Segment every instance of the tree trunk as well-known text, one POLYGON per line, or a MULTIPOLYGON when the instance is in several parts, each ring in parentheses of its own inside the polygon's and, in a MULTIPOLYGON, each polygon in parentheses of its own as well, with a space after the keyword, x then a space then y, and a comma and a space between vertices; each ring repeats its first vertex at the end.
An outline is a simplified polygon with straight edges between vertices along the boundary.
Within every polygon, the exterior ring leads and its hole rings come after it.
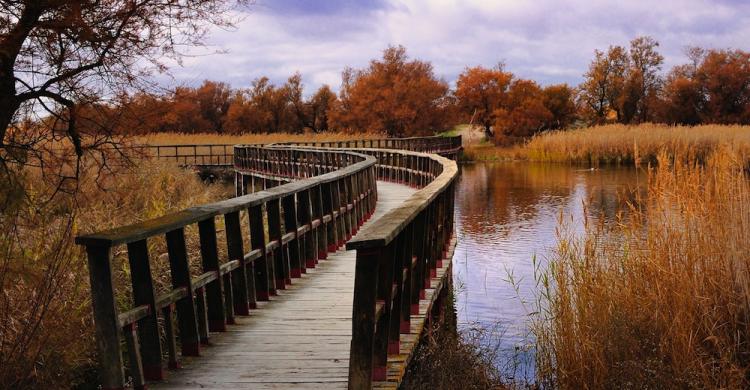
POLYGON ((19 104, 16 98, 14 85, 11 89, 3 88, 2 82, 0 80, 0 149, 5 148, 7 131, 18 108, 19 108, 19 104))
POLYGON ((486 139, 489 141, 493 139, 493 133, 491 129, 491 123, 489 122, 485 122, 484 125, 484 131, 486 139))

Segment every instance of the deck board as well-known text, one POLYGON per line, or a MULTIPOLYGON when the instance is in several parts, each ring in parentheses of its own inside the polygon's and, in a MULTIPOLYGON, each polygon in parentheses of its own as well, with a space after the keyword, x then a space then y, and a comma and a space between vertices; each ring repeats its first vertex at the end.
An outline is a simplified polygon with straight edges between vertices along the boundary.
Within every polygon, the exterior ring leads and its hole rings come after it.
MULTIPOLYGON (((279 295, 271 298, 271 302, 260 302, 259 308, 246 317, 236 317, 237 324, 228 327, 227 332, 211 334, 210 345, 203 349, 200 358, 182 358, 183 369, 169 372, 167 380, 149 386, 158 389, 206 389, 210 388, 233 389, 324 389, 347 388, 348 366, 354 279, 355 251, 346 251, 342 248, 321 261, 316 268, 310 270, 285 290, 279 290, 279 295)), ((366 224, 374 223, 381 216, 407 199, 415 190, 407 186, 385 182, 378 182, 378 202, 373 216, 366 224)))

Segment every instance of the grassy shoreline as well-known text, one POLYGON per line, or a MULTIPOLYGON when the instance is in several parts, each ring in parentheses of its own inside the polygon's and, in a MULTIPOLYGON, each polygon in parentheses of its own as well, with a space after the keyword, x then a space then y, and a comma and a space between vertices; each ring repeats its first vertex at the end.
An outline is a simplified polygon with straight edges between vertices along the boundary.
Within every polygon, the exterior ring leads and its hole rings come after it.
POLYGON ((750 157, 750 126, 736 126, 710 125, 690 127, 649 124, 635 126, 615 125, 598 126, 573 130, 549 132, 538 135, 521 144, 510 146, 495 146, 487 141, 465 145, 463 161, 500 161, 519 160, 593 165, 618 164, 638 165, 655 164, 660 153, 665 152, 670 156, 679 156, 684 159, 705 161, 713 150, 722 147, 730 149, 746 160, 750 157))

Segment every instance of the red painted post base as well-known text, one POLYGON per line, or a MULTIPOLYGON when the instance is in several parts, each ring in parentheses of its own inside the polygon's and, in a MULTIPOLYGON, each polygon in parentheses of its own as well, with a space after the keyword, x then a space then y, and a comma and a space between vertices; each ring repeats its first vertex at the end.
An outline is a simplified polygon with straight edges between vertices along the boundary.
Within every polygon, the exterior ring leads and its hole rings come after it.
POLYGON ((428 279, 424 281, 424 288, 426 289, 431 288, 431 281, 428 279))
POLYGON ((259 301, 268 301, 269 299, 269 292, 263 291, 257 291, 256 294, 256 300, 259 301))
POLYGON ((290 278, 286 278, 285 281, 286 284, 284 288, 285 289, 287 288, 285 287, 292 284, 292 279, 290 278))
POLYGON ((374 381, 385 381, 387 378, 387 368, 384 366, 380 367, 375 367, 373 368, 372 379, 374 381))
POLYGON ((443 268, 443 260, 441 259, 442 260, 437 260, 436 263, 436 267, 439 268, 443 268))
POLYGON ((269 289, 269 293, 268 291, 269 296, 278 296, 278 294, 277 289, 269 289))
POLYGON ((209 331, 214 332, 225 332, 226 330, 226 325, 224 321, 218 320, 209 320, 209 331))
POLYGON ((257 309, 257 303, 255 302, 250 302, 248 305, 250 309, 257 309))
POLYGON ((156 366, 143 366, 144 377, 146 380, 159 381, 164 380, 166 376, 163 367, 160 365, 156 366))
POLYGON ((327 249, 329 253, 335 252, 337 248, 336 244, 331 244, 329 245, 328 245, 327 249))
POLYGON ((305 263, 307 268, 315 268, 315 259, 307 259, 305 263))
MULTIPOLYGON (((276 279, 276 284, 277 290, 285 290, 286 288, 286 279, 276 279)), ((275 295, 277 294, 273 294, 271 295, 275 295)))
POLYGON ((181 352, 183 356, 200 356, 200 344, 199 342, 196 342, 192 343, 183 343, 182 346, 181 352))
POLYGON ((318 259, 327 259, 327 252, 325 251, 319 251, 318 255, 318 259))
POLYGON ((410 310, 410 314, 413 315, 418 315, 419 313, 419 304, 411 304, 410 310))
POLYGON ((437 270, 433 268, 434 269, 430 269, 430 277, 432 278, 436 278, 437 276, 437 270))
POLYGON ((400 333, 409 334, 410 332, 410 320, 402 320, 400 324, 400 333))
POLYGON ((390 355, 396 355, 400 353, 400 342, 398 341, 389 341, 388 344, 387 353, 390 355))
MULTIPOLYGON (((420 289, 419 294, 419 299, 426 299, 426 291, 424 289, 420 289)), ((428 286, 427 288, 429 288, 428 286)))
MULTIPOLYGON (((290 274, 292 278, 300 278, 302 273, 302 270, 299 268, 294 268, 290 270, 290 274)), ((289 283, 291 283, 291 280, 289 280, 289 283)))

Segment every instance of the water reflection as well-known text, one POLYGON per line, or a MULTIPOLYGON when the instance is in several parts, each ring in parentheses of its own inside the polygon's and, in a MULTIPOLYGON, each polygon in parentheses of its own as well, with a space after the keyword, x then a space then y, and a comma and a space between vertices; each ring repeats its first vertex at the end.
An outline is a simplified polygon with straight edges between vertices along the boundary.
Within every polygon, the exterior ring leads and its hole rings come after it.
POLYGON ((561 212, 570 222, 570 229, 579 234, 583 231, 583 222, 585 214, 593 221, 604 217, 604 222, 613 221, 624 202, 633 200, 633 190, 645 181, 645 175, 629 168, 605 168, 594 170, 563 165, 522 163, 473 164, 462 166, 456 197, 456 230, 459 238, 454 258, 453 275, 459 328, 465 331, 472 328, 484 330, 483 341, 499 348, 501 368, 507 376, 520 380, 533 380, 533 351, 529 350, 531 343, 528 333, 526 318, 535 308, 534 258, 542 268, 556 242, 556 230, 561 212))

